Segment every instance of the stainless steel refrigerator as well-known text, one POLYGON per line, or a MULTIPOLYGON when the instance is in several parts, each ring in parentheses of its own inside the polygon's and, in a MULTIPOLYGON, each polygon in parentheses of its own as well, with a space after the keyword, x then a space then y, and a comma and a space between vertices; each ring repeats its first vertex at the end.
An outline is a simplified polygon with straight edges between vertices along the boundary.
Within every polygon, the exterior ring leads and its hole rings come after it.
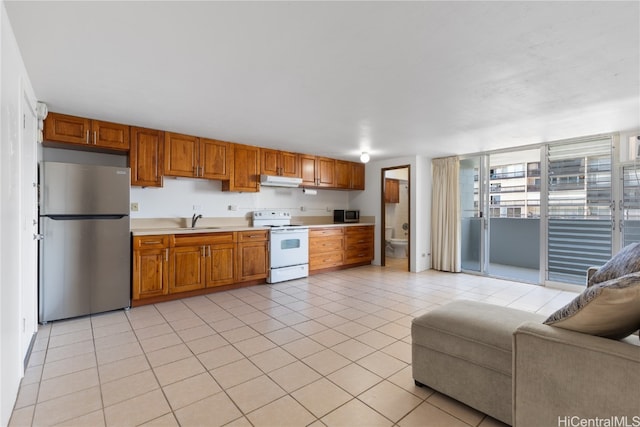
POLYGON ((41 238, 39 252, 39 319, 40 323, 130 307, 130 241, 129 200, 130 181, 128 168, 51 162, 42 162, 40 169, 40 232, 41 238))

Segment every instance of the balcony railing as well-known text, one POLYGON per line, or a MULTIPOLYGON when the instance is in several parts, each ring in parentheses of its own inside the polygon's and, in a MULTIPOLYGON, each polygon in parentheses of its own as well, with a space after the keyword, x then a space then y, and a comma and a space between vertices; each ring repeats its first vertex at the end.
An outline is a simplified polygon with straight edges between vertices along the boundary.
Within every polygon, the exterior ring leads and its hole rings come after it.
POLYGON ((506 179, 521 178, 525 177, 525 172, 523 171, 516 171, 514 172, 507 172, 491 173, 490 175, 490 180, 506 179))
POLYGON ((490 191, 490 193, 508 193, 523 192, 525 191, 525 187, 526 186, 523 185, 519 186, 491 186, 490 191))

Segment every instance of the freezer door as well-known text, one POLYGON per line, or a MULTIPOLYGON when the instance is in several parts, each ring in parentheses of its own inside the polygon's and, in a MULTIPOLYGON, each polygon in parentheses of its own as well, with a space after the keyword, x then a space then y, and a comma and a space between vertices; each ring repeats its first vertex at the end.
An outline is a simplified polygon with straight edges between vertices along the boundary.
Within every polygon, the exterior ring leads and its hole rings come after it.
POLYGON ((41 218, 41 230, 43 237, 40 248, 39 317, 40 322, 44 322, 122 308, 130 306, 130 253, 129 218, 125 216, 119 219, 56 219, 45 217, 41 218))
POLYGON ((129 169, 121 167, 102 166, 49 162, 42 162, 41 167, 40 185, 41 191, 41 215, 85 215, 122 214, 129 215, 129 196, 130 186, 129 169))

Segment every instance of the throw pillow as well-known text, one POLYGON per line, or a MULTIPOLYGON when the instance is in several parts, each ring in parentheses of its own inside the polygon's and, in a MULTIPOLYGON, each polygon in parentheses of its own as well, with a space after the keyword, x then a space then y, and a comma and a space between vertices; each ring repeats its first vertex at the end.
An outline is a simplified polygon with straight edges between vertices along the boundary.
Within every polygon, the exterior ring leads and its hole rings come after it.
POLYGON ((640 242, 628 245, 595 272, 588 280, 588 286, 591 286, 597 283, 603 282, 635 272, 640 271, 640 242))
POLYGON ((595 284, 587 288, 571 302, 551 315, 544 323, 548 325, 613 339, 622 339, 640 328, 640 272, 636 272, 604 282, 595 284))

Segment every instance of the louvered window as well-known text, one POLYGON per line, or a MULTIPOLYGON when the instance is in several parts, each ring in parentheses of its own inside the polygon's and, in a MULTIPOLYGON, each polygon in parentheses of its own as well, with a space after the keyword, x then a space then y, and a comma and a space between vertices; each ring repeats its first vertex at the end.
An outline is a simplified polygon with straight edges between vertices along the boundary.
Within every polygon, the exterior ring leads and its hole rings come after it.
POLYGON ((613 219, 611 206, 612 200, 612 187, 611 176, 612 142, 610 138, 578 142, 549 145, 547 149, 548 183, 547 217, 548 221, 548 242, 547 246, 548 280, 568 283, 585 284, 585 272, 588 267, 602 265, 612 256, 612 233, 613 219))
POLYGON ((640 165, 636 164, 623 167, 623 203, 622 210, 623 232, 623 246, 636 242, 640 242, 640 165))

